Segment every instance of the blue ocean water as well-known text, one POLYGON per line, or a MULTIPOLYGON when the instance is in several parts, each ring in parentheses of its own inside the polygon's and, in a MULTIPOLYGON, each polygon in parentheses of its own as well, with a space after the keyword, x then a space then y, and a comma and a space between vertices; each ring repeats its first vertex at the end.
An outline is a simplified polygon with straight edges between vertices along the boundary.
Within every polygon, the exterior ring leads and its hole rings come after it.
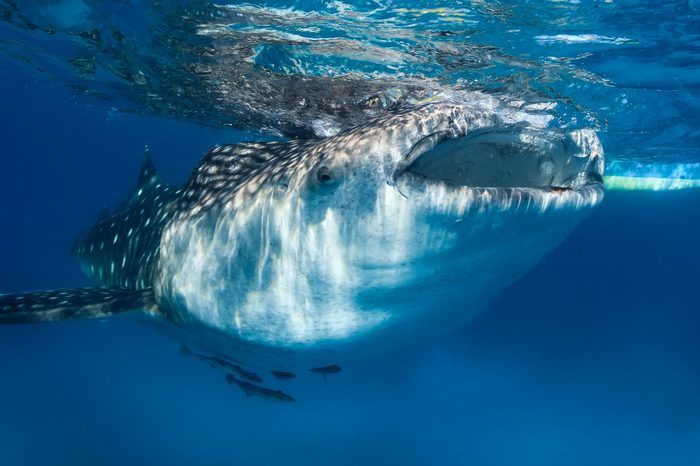
MULTIPOLYGON (((337 377, 298 379, 287 384, 299 402, 286 406, 246 397, 206 365, 178 356, 178 343, 130 319, 0 327, 0 465, 77 464, 262 465, 282 464, 689 465, 700 464, 700 317, 698 310, 700 191, 613 191, 558 249, 499 297, 487 310, 461 331, 347 367, 337 377)), ((237 28, 251 34, 259 66, 281 73, 321 76, 357 71, 371 78, 380 72, 405 81, 452 73, 446 83, 517 95, 530 102, 557 101, 560 124, 597 126, 609 160, 684 166, 698 164, 698 10, 694 2, 540 2, 468 2, 445 5, 303 2, 267 2, 237 28), (271 24, 283 32, 330 37, 319 50, 308 52, 309 43, 298 39, 269 40, 271 24), (462 39, 456 53, 429 47, 430 31, 446 31, 441 37, 462 39), (378 69, 368 44, 396 53, 387 70, 378 69), (328 24, 292 12, 326 12, 328 24), (357 31, 369 20, 378 35, 357 31), (333 57, 334 42, 348 46, 333 57), (410 75, 410 62, 423 67, 410 75), (251 23, 267 32, 250 31, 251 23), (399 29, 411 37, 396 38, 399 29)), ((0 118, 3 136, 0 193, 0 292, 90 285, 68 252, 73 240, 96 219, 103 206, 115 206, 135 184, 144 144, 148 146, 164 180, 181 183, 204 151, 216 144, 281 136, 254 130, 271 124, 264 112, 239 125, 225 102, 218 106, 179 73, 180 94, 154 70, 190 60, 186 46, 176 53, 161 42, 145 40, 164 23, 162 10, 143 3, 2 2, 0 118), (144 90, 116 73, 116 46, 96 24, 143 40, 142 49, 119 58, 156 83, 144 90), (76 54, 96 61, 94 74, 75 72, 76 62, 76 54), (102 45, 96 47, 92 30, 101 30, 102 45), (26 27, 22 14, 41 28, 26 27)), ((171 11, 202 11, 200 2, 176 3, 171 11)))

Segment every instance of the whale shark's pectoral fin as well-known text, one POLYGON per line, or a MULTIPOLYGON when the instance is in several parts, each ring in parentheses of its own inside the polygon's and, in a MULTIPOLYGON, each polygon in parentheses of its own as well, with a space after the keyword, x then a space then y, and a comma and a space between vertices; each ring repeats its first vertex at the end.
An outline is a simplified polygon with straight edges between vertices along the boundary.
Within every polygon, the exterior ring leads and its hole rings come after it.
POLYGON ((120 287, 94 288, 69 289, 0 295, 0 324, 12 324, 52 322, 67 320, 90 318, 102 318, 133 311, 140 311, 153 315, 157 314, 158 308, 151 288, 137 290, 120 287))

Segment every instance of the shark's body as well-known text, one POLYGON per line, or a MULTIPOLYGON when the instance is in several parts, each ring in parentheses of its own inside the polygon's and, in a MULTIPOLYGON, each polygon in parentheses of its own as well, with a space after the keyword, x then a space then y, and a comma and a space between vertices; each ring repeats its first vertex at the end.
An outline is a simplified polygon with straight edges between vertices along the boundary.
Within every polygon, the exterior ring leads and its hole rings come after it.
POLYGON ((333 364, 355 356, 401 345, 425 336, 459 327, 481 311, 496 294, 532 267, 567 235, 587 210, 602 198, 602 150, 593 131, 566 133, 530 127, 526 122, 480 113, 462 104, 438 103, 386 117, 323 140, 236 144, 216 147, 205 156, 182 188, 169 187, 157 179, 151 160, 145 159, 138 185, 128 201, 112 215, 101 220, 76 242, 74 251, 85 271, 101 288, 0 296, 0 322, 13 323, 62 320, 75 317, 106 316, 127 311, 140 311, 175 331, 181 340, 227 358, 269 368, 314 367, 333 364))

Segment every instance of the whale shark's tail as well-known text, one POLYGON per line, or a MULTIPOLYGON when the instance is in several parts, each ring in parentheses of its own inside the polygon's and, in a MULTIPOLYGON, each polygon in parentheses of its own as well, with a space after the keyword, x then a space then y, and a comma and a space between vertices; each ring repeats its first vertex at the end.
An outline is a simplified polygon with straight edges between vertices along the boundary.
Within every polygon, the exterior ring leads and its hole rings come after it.
POLYGON ((91 318, 102 318, 133 311, 141 311, 154 316, 157 312, 157 308, 151 288, 137 290, 119 287, 93 288, 69 289, 0 295, 0 324, 13 324, 51 322, 76 319, 91 318))

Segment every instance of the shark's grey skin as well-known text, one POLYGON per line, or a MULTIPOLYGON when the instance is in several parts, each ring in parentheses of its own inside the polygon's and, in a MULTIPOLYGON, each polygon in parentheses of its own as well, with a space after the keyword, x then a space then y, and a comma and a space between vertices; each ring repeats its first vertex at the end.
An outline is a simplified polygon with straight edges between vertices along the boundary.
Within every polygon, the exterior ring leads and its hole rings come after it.
POLYGON ((182 188, 170 188, 159 181, 148 159, 132 197, 115 213, 94 226, 76 243, 75 252, 85 270, 105 291, 65 291, 0 297, 0 322, 11 323, 59 320, 72 317, 101 316, 137 309, 168 327, 184 342, 229 359, 269 368, 320 367, 404 344, 463 325, 486 307, 490 300, 552 250, 602 197, 603 151, 593 131, 566 132, 542 129, 523 115, 492 113, 462 103, 442 102, 382 118, 320 141, 246 143, 214 147, 202 160, 182 188))

